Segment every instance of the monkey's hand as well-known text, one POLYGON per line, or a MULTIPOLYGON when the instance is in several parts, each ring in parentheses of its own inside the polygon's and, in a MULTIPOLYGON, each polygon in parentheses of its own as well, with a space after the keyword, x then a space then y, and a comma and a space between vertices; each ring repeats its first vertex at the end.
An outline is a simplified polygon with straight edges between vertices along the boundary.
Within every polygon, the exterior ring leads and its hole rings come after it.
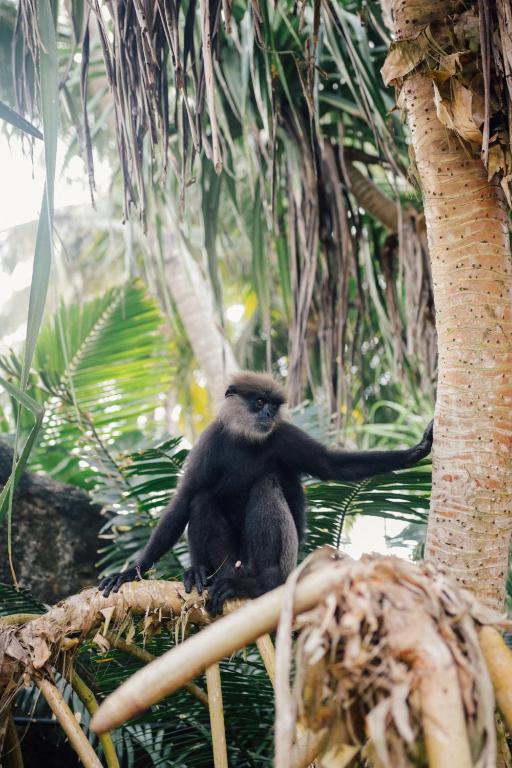
POLYGON ((186 593, 190 593, 195 586, 200 595, 206 587, 207 577, 207 571, 205 566, 193 566, 184 572, 183 580, 186 593))
POLYGON ((433 439, 433 427, 434 423, 432 419, 425 431, 422 439, 420 445, 422 449, 422 457, 427 456, 431 451, 433 439))
POLYGON ((103 592, 103 597, 108 597, 111 592, 117 593, 120 587, 123 583, 142 579, 142 575, 139 566, 135 566, 122 572, 111 574, 102 579, 99 584, 98 589, 103 592))

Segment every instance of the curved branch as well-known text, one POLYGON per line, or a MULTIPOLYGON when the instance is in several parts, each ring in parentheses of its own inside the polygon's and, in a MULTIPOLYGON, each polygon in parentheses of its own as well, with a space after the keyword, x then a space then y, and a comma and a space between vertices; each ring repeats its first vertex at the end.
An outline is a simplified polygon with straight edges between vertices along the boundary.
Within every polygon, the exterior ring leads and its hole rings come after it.
POLYGON ((66 648, 70 636, 86 636, 105 622, 106 615, 114 622, 121 622, 129 612, 138 615, 144 615, 151 611, 158 612, 165 619, 183 618, 194 624, 207 624, 210 620, 204 606, 204 601, 196 595, 186 595, 182 583, 145 580, 124 584, 118 594, 111 593, 106 599, 97 588, 87 589, 57 604, 46 613, 18 627, 0 622, 0 646, 3 650, 3 659, 0 671, 0 685, 8 681, 20 665, 34 676, 48 664, 52 664, 57 658, 62 648, 66 648))
MULTIPOLYGON (((73 689, 86 708, 91 718, 95 714, 99 706, 93 692, 86 684, 78 674, 73 670, 69 678, 73 689)), ((113 741, 110 732, 106 732, 99 737, 102 746, 105 759, 108 768, 119 768, 119 762, 113 741)))
POLYGON ((399 228, 399 222, 397 208, 397 204, 389 197, 381 191, 371 179, 362 173, 350 161, 346 164, 350 185, 350 191, 356 199, 357 203, 392 232, 397 232, 399 228))
POLYGON ((53 683, 46 679, 40 678, 36 683, 46 701, 52 710, 85 768, 102 768, 101 763, 66 702, 60 692, 53 683))

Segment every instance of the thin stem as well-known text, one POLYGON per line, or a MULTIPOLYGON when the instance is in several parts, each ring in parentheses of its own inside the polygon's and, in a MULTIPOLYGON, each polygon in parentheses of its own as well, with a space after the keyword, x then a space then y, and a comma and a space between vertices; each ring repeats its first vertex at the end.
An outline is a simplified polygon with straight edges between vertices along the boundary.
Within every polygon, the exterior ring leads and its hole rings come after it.
MULTIPOLYGON (((70 677, 70 682, 77 695, 85 706, 91 717, 95 714, 99 707, 96 699, 92 691, 78 674, 73 670, 70 677)), ((119 768, 119 762, 113 741, 110 732, 106 732, 99 737, 103 750, 104 755, 108 768, 119 768)))
POLYGON ((270 680, 273 686, 275 687, 275 649, 269 634, 261 635, 256 641, 256 644, 270 680))
POLYGON ((220 672, 219 664, 217 663, 207 668, 206 675, 210 716, 212 742, 214 761, 214 768, 228 768, 228 763, 224 719, 220 672))
POLYGON ((103 768, 92 746, 81 729, 71 710, 65 701, 60 691, 48 680, 41 678, 34 681, 48 704, 52 710, 85 768, 103 768))

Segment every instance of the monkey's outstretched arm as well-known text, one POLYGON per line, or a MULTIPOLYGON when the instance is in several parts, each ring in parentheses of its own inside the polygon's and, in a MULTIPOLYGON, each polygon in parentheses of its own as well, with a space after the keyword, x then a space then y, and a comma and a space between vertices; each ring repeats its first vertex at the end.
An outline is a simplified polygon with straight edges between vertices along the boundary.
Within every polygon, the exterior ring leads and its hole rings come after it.
POLYGON ((190 504, 194 494, 200 492, 211 483, 211 461, 210 454, 215 454, 215 450, 210 450, 217 427, 213 424, 204 431, 196 445, 190 453, 185 464, 185 471, 171 502, 162 515, 139 559, 134 566, 120 573, 114 573, 102 579, 99 584, 99 589, 103 590, 104 596, 108 596, 111 591, 117 592, 122 583, 139 579, 161 556, 175 545, 189 521, 190 513, 190 504))
POLYGON ((292 425, 287 424, 283 435, 286 445, 280 453, 285 463, 294 466, 296 470, 315 476, 322 480, 347 480, 352 481, 364 479, 379 474, 412 466, 431 452, 433 433, 433 421, 428 426, 421 441, 414 447, 402 450, 350 452, 329 449, 292 425))
POLYGON ((145 572, 166 552, 173 547, 183 532, 189 519, 189 512, 190 500, 188 490, 184 488, 183 491, 179 489, 160 519, 140 557, 134 566, 122 572, 111 574, 103 578, 98 585, 106 598, 112 592, 117 592, 123 583, 140 579, 145 572))

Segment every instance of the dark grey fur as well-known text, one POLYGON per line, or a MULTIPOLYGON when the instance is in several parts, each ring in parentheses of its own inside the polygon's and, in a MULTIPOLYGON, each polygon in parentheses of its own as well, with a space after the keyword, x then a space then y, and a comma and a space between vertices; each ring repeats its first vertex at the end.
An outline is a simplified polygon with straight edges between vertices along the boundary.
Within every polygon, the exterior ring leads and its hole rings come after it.
POLYGON ((181 482, 173 499, 154 531, 138 563, 127 571, 106 577, 99 585, 105 595, 117 590, 123 582, 139 578, 165 552, 175 544, 187 525, 192 567, 185 573, 184 582, 188 592, 195 586, 200 593, 208 585, 208 608, 213 613, 221 612, 224 600, 235 597, 255 597, 281 584, 296 564, 298 545, 304 534, 305 524, 304 497, 301 476, 307 473, 323 480, 356 480, 413 465, 430 452, 432 441, 432 423, 427 429, 419 445, 409 449, 393 451, 349 452, 329 449, 282 418, 285 397, 282 389, 268 375, 245 372, 234 377, 215 421, 206 429, 189 455, 181 482))

